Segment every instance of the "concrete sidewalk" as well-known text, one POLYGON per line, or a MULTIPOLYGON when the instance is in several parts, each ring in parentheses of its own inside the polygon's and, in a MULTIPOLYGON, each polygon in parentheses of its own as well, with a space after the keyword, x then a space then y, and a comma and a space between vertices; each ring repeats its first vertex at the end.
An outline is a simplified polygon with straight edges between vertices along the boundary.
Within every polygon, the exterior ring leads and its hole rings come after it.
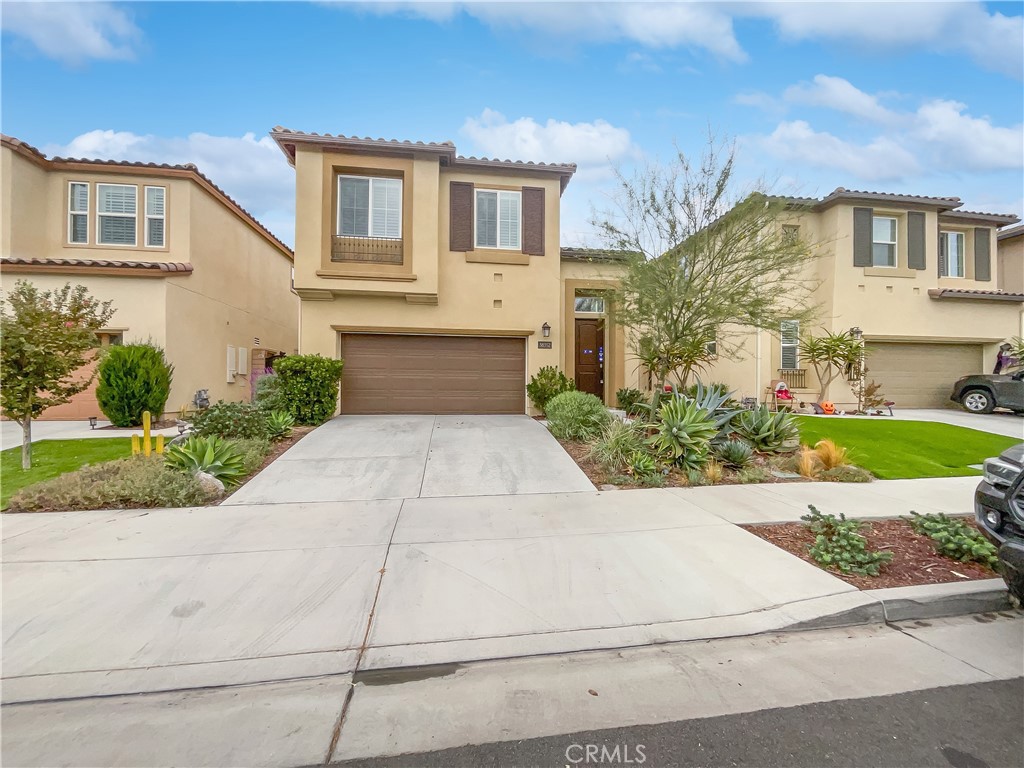
MULTIPOLYGON (((133 434, 142 434, 141 427, 125 429, 102 429, 110 425, 109 421, 99 420, 96 429, 92 429, 87 421, 32 421, 32 443, 47 440, 114 438, 120 437, 129 438, 133 434)), ((5 449, 21 446, 22 428, 12 421, 0 421, 0 448, 5 449)), ((161 430, 154 430, 152 434, 162 434, 166 436, 175 436, 179 433, 175 426, 161 430)))

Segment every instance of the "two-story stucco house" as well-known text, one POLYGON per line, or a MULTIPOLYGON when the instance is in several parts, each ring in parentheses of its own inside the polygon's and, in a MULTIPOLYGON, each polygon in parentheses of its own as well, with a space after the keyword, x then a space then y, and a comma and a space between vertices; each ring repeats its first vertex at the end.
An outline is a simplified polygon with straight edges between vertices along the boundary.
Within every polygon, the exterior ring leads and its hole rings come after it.
MULTIPOLYGON (((296 351, 298 330, 298 298, 291 288, 292 251, 193 166, 50 158, 17 139, 5 136, 0 141, 0 265, 4 286, 23 278, 46 290, 70 283, 83 284, 99 300, 112 300, 116 313, 100 335, 103 345, 151 340, 162 347, 175 368, 168 412, 192 402, 196 390, 207 389, 211 400, 249 400, 252 374, 260 371, 267 356, 296 351)), ((102 418, 92 387, 65 404, 46 411, 43 419, 102 418)))
POLYGON ((296 170, 295 288, 301 298, 300 351, 345 359, 340 408, 343 413, 527 413, 526 381, 543 366, 559 366, 583 388, 611 403, 627 377, 623 336, 606 328, 602 300, 592 294, 610 283, 587 254, 559 248, 560 197, 575 172, 575 165, 516 162, 459 157, 453 143, 417 143, 313 134, 277 128, 271 134, 296 170))
MULTIPOLYGON (((867 377, 881 385, 881 393, 902 407, 947 407, 953 382, 965 374, 990 372, 1000 343, 1021 333, 1024 320, 1024 285, 1018 285, 1024 254, 1007 251, 997 259, 997 228, 1020 221, 1016 216, 960 211, 961 199, 852 191, 840 188, 821 199, 790 199, 791 212, 784 225, 816 247, 818 256, 807 278, 821 284, 816 293, 821 320, 809 329, 790 322, 744 339, 741 359, 720 361, 703 377, 724 382, 742 393, 761 397, 772 380, 785 380, 801 399, 813 400, 819 386, 813 371, 801 359, 798 341, 805 333, 858 329, 865 341, 867 377)), ((841 380, 832 385, 828 397, 844 408, 858 401, 847 381, 841 380)))

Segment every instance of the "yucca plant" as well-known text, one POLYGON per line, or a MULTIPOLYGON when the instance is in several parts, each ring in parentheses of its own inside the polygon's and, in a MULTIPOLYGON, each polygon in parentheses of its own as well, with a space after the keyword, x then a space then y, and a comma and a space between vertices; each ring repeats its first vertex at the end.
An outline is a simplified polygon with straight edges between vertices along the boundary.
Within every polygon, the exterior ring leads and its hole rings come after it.
POLYGON ((275 441, 283 439, 289 436, 295 423, 295 419, 289 412, 283 411, 272 411, 267 416, 267 424, 270 435, 270 439, 275 441))
POLYGON ((714 446, 714 453, 721 462, 726 465, 737 469, 741 469, 749 464, 753 455, 753 449, 751 445, 743 440, 735 439, 729 439, 724 442, 714 446))
POLYGON ((215 436, 204 437, 192 436, 183 443, 169 447, 165 453, 165 460, 168 466, 188 474, 193 474, 199 471, 212 475, 227 486, 238 484, 245 475, 243 454, 234 443, 215 436))
POLYGON ((698 406, 695 401, 683 398, 674 398, 663 403, 657 413, 657 422, 651 426, 658 431, 648 439, 649 444, 660 454, 676 465, 686 469, 698 469, 707 462, 710 441, 718 434, 714 419, 708 412, 698 406))
POLYGON ((798 426, 793 416, 786 411, 773 412, 763 405, 751 410, 744 410, 733 420, 732 429, 753 446, 759 452, 776 452, 782 449, 784 444, 795 439, 798 435, 798 426))

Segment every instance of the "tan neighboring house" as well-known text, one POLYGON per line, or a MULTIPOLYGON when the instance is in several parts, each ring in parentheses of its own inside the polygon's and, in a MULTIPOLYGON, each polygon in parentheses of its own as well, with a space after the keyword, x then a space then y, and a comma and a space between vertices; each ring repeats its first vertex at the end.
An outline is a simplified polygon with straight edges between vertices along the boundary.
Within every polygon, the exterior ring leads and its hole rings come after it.
POLYGON ((559 248, 560 197, 575 172, 575 165, 518 162, 460 157, 453 144, 364 139, 275 128, 271 134, 296 170, 295 288, 301 299, 300 351, 345 359, 340 407, 341 413, 527 413, 526 383, 542 366, 557 366, 576 378, 579 388, 597 394, 610 404, 627 377, 623 337, 606 326, 602 301, 592 294, 610 285, 605 266, 580 253, 559 248))
POLYGON ((1001 290, 1011 293, 1024 293, 1024 223, 1000 229, 997 235, 997 246, 998 286, 1001 290))
MULTIPOLYGON (((191 402, 197 390, 208 389, 210 400, 249 400, 252 381, 270 355, 296 352, 298 329, 298 298, 291 287, 292 251, 192 165, 165 165, 46 157, 37 149, 5 135, 0 142, 0 270, 5 288, 20 278, 47 290, 69 282, 83 284, 100 300, 112 300, 116 313, 100 335, 103 345, 150 340, 163 347, 175 370, 167 412, 191 402)), ((94 386, 67 403, 44 412, 43 419, 103 418, 95 399, 94 386)))
MULTIPOLYGON (((808 329, 791 322, 743 338, 741 360, 720 360, 703 378, 724 382, 743 394, 761 398, 773 380, 785 380, 800 400, 814 400, 819 386, 813 371, 801 358, 797 341, 802 334, 859 329, 865 341, 867 377, 881 384, 881 393, 901 407, 946 407, 954 380, 966 374, 991 372, 1000 342, 1021 334, 1024 321, 1024 252, 1018 244, 1012 252, 1012 237, 997 236, 997 228, 1019 222, 1017 216, 961 211, 961 199, 853 191, 840 188, 821 199, 793 199, 787 226, 809 243, 819 243, 819 256, 807 278, 820 282, 816 296, 821 305, 820 321, 808 329)), ((831 386, 829 398, 841 407, 851 407, 857 400, 848 382, 842 378, 831 386)))

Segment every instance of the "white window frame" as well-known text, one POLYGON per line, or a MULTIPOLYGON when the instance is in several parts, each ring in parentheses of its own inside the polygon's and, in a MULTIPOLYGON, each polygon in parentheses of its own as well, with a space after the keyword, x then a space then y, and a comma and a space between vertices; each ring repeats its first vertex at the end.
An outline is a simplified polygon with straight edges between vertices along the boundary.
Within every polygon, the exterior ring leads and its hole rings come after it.
POLYGON ((488 249, 518 251, 522 251, 522 190, 505 190, 480 188, 474 190, 473 222, 474 230, 474 249, 488 249), (480 193, 496 194, 496 219, 495 246, 481 245, 479 241, 477 207, 480 193), (516 244, 503 246, 500 242, 501 212, 501 200, 503 196, 514 196, 518 202, 518 217, 517 226, 514 230, 516 234, 516 244))
POLYGON ((144 229, 144 247, 155 249, 167 249, 167 207, 168 191, 167 187, 155 185, 144 185, 144 191, 142 213, 145 220, 144 229), (149 214, 148 198, 150 190, 161 190, 163 193, 163 214, 159 215, 153 215, 149 214), (159 219, 163 221, 163 235, 161 245, 150 245, 150 221, 153 219, 159 219))
POLYGON ((574 314, 581 315, 585 315, 602 316, 606 314, 607 302, 603 296, 594 296, 580 295, 574 297, 574 314), (581 310, 577 308, 577 301, 580 299, 593 299, 601 302, 601 310, 581 310))
POLYGON ((797 320, 783 320, 780 325, 780 370, 800 370, 800 365, 799 336, 800 332, 800 322, 797 320), (794 364, 791 368, 784 364, 786 349, 793 348, 794 364), (785 342, 787 325, 794 326, 795 331, 794 336, 795 341, 790 343, 785 342))
POLYGON ((91 205, 92 193, 90 182, 69 180, 68 187, 67 243, 73 245, 89 245, 88 227, 89 209, 91 205), (77 242, 72 239, 73 228, 72 223, 74 215, 84 215, 86 218, 86 238, 84 242, 77 242), (76 211, 72 209, 74 197, 71 189, 76 185, 80 185, 86 187, 86 207, 84 211, 76 211))
POLYGON ((339 174, 337 178, 337 189, 336 232, 338 237, 351 237, 367 239, 401 240, 403 236, 404 192, 404 179, 397 177, 377 177, 353 174, 339 174), (341 184, 343 179, 360 179, 369 181, 368 189, 367 235, 356 235, 342 234, 342 207, 341 184), (373 213, 374 185, 375 181, 383 181, 398 182, 399 186, 398 231, 397 236, 379 235, 373 235, 373 213))
POLYGON ((709 355, 714 358, 718 358, 718 344, 717 339, 705 343, 705 349, 708 354, 709 355))
POLYGON ((872 268, 896 268, 899 264, 898 242, 899 236, 899 220, 896 216, 882 215, 872 215, 872 268), (875 240, 874 221, 882 219, 893 222, 893 235, 894 239, 890 241, 875 240), (874 244, 892 245, 893 251, 893 264, 876 264, 874 256, 874 244))
POLYGON ((945 270, 941 277, 956 278, 966 278, 966 272, 967 262, 966 251, 967 239, 965 233, 956 231, 940 231, 940 238, 947 238, 951 235, 958 237, 961 241, 961 248, 959 249, 960 261, 960 274, 954 275, 950 273, 950 253, 948 239, 945 241, 945 270))
POLYGON ((138 186, 133 184, 104 183, 96 182, 96 191, 97 210, 96 221, 96 244, 113 248, 138 248, 138 215, 139 211, 138 186), (99 209, 100 187, 123 187, 135 189, 135 214, 113 213, 101 213, 99 209), (101 240, 101 221, 102 217, 130 218, 135 220, 134 239, 131 244, 123 243, 106 243, 101 240))

